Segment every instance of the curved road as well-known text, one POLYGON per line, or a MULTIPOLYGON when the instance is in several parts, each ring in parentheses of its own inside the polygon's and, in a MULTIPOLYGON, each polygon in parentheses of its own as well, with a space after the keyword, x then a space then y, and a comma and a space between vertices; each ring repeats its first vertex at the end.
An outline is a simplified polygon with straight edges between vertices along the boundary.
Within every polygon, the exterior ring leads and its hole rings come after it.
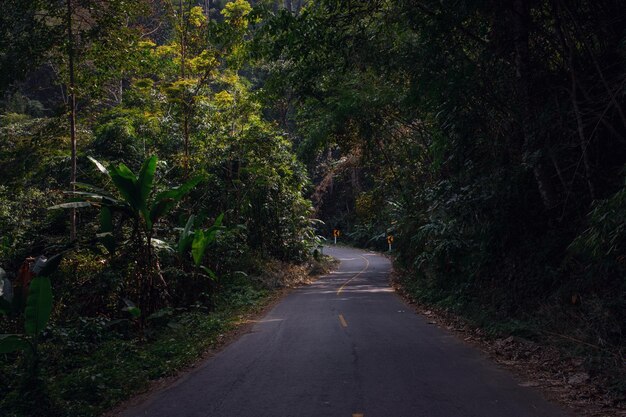
POLYGON ((566 413, 542 399, 540 395, 528 388, 521 387, 511 375, 492 364, 483 354, 459 341, 455 336, 429 324, 423 317, 416 315, 388 286, 390 263, 386 258, 375 253, 340 247, 326 248, 326 252, 342 261, 337 270, 308 286, 295 290, 277 305, 246 334, 173 385, 152 395, 146 402, 123 412, 122 417, 322 417, 566 417, 566 413))

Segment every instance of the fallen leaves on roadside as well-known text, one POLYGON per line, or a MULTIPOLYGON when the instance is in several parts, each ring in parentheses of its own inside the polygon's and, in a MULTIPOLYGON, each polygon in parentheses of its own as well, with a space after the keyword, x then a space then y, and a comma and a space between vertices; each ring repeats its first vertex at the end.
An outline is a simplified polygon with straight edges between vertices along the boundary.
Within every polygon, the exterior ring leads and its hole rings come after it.
POLYGON ((459 334, 461 339, 488 353, 497 363, 510 369, 521 379, 520 386, 539 390, 548 398, 573 410, 578 417, 626 417, 626 393, 622 399, 608 394, 607 380, 600 376, 590 375, 585 368, 584 360, 580 357, 567 357, 554 346, 541 344, 515 336, 497 339, 490 338, 483 329, 473 326, 458 316, 447 311, 416 303, 397 282, 397 276, 392 272, 391 282, 393 287, 414 309, 417 313, 426 317, 429 324, 438 324, 449 331, 459 334))

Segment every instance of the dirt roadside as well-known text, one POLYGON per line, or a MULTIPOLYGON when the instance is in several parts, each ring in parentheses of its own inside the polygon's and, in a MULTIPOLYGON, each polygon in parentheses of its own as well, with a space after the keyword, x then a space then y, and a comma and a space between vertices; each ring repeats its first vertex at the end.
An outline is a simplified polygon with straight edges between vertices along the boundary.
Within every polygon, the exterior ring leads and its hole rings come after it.
POLYGON ((402 286, 398 272, 392 272, 390 279, 392 287, 417 313, 426 317, 430 323, 456 334, 459 338, 483 351, 501 366, 513 372, 521 382, 521 386, 534 387, 542 392, 547 399, 560 404, 577 416, 584 417, 626 417, 626 396, 618 398, 608 392, 606 379, 599 376, 592 376, 585 370, 583 358, 565 358, 559 349, 514 336, 496 339, 490 338, 483 329, 472 325, 462 318, 445 310, 422 304, 413 299, 402 286))

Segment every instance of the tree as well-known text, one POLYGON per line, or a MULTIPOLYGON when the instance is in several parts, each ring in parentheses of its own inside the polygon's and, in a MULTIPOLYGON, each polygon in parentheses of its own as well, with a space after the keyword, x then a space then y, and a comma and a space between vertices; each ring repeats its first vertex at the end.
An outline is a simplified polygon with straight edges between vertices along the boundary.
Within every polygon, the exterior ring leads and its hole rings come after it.
MULTIPOLYGON (((80 87, 77 83, 77 60, 89 58, 89 49, 98 49, 101 54, 108 46, 119 47, 101 39, 109 37, 114 37, 127 39, 127 33, 122 34, 127 25, 127 19, 140 9, 141 3, 130 5, 121 0, 65 0, 65 13, 53 8, 54 4, 50 5, 51 9, 50 15, 58 14, 64 15, 65 27, 65 39, 66 50, 59 53, 62 61, 67 61, 66 76, 64 82, 66 86, 71 156, 70 161, 71 165, 70 184, 73 191, 77 178, 77 134, 76 130, 77 114, 77 94, 80 87)), ((72 209, 70 217, 70 240, 76 239, 76 212, 72 209)), ((101 65, 106 68, 114 68, 116 64, 100 62, 96 58, 94 62, 87 62, 90 64, 101 65)), ((121 76, 119 71, 108 71, 102 71, 112 78, 121 76)), ((86 71, 81 81, 92 81, 86 71)))
POLYGON ((62 34, 58 27, 49 25, 48 22, 52 15, 47 2, 35 0, 7 0, 0 3, 0 93, 4 93, 16 82, 21 81, 34 69, 44 63, 51 49, 58 45, 62 34))

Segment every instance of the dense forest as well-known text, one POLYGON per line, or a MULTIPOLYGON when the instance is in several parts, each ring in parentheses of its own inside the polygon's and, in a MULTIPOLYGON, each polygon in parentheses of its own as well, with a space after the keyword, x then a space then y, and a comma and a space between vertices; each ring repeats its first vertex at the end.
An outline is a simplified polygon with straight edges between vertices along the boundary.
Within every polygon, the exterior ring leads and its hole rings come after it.
POLYGON ((0 5, 0 335, 0 405, 9 415, 97 416, 146 385, 146 381, 168 375, 193 360, 230 326, 236 314, 261 302, 278 283, 267 272, 321 268, 319 245, 338 228, 342 241, 383 251, 391 234, 399 283, 415 300, 454 312, 491 332, 536 340, 583 357, 591 375, 601 375, 616 402, 626 401, 626 18, 622 0, 520 0, 498 1, 374 0, 368 1, 54 0, 4 0, 0 5))

